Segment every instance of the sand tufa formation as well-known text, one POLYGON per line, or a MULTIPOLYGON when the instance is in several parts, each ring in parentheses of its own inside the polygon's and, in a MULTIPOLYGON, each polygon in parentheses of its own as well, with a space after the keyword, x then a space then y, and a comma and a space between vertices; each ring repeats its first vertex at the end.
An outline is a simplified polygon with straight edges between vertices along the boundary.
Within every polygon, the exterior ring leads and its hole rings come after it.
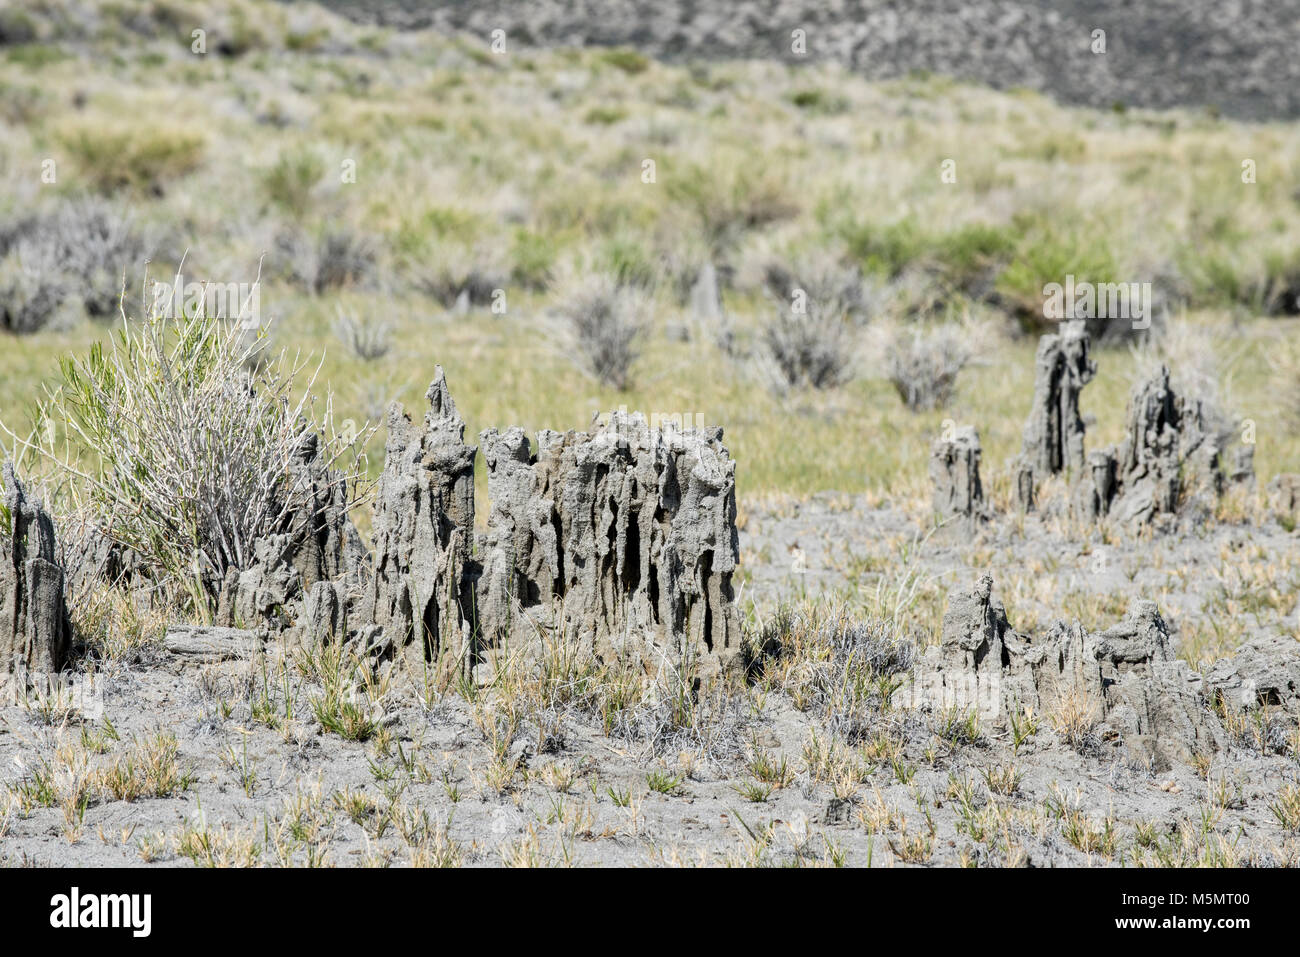
POLYGON ((933 488, 933 508, 935 512, 946 517, 980 518, 986 515, 980 472, 981 447, 978 434, 972 426, 960 426, 949 436, 940 437, 932 444, 929 465, 929 472, 933 488))
POLYGON ((527 620, 526 632, 545 631, 602 657, 628 657, 651 671, 662 661, 694 663, 702 674, 733 666, 741 641, 731 579, 739 559, 733 461, 721 441, 721 429, 652 429, 641 415, 619 412, 587 432, 540 432, 534 456, 523 430, 485 431, 481 436, 492 502, 479 589, 479 634, 493 644, 527 620))
POLYGON ((1153 601, 1136 600, 1122 622, 1095 634, 1059 621, 1038 636, 1013 631, 1002 604, 993 595, 993 580, 987 574, 971 590, 955 589, 948 595, 940 646, 930 648, 917 664, 909 704, 930 710, 978 710, 982 718, 1004 726, 1026 714, 1052 719, 1076 748, 1100 751, 1107 747, 1122 748, 1126 756, 1160 769, 1223 749, 1229 739, 1219 715, 1261 706, 1278 706, 1293 714, 1300 712, 1300 646, 1288 639, 1256 640, 1245 645, 1232 657, 1218 661, 1204 678, 1173 654, 1168 628, 1153 601))
POLYGON ((1139 526, 1176 515, 1197 498, 1206 499, 1222 495, 1229 482, 1254 481, 1249 445, 1240 448, 1248 454, 1236 456, 1231 475, 1225 465, 1231 431, 1217 411, 1206 400, 1179 394, 1171 387, 1169 368, 1162 366, 1152 378, 1136 386, 1128 405, 1126 435, 1121 445, 1090 454, 1075 497, 1075 508, 1087 519, 1113 515, 1120 524, 1139 526))
POLYGON ((1030 415, 1024 428, 1022 450, 1017 467, 1017 490, 1022 508, 1032 508, 1034 486, 1045 477, 1069 470, 1077 472, 1083 467, 1085 426, 1079 412, 1079 395, 1096 374, 1096 364, 1090 357, 1090 337, 1082 319, 1062 323, 1060 332, 1041 336, 1035 359, 1035 383, 1030 415))
POLYGON ((228 570, 219 590, 216 623, 221 626, 285 623, 298 615, 308 591, 319 582, 340 582, 357 589, 368 574, 368 552, 349 516, 345 476, 323 463, 317 434, 305 434, 292 462, 287 483, 294 491, 295 506, 287 517, 284 530, 255 541, 253 559, 248 568, 228 570))
POLYGON ((731 579, 738 561, 733 459, 721 443, 721 430, 651 429, 642 416, 617 413, 588 432, 540 432, 534 455, 523 429, 487 430, 480 437, 491 503, 486 534, 476 540, 474 490, 476 448, 463 442, 464 428, 440 367, 428 393, 430 408, 419 427, 396 404, 390 410, 386 460, 375 502, 373 571, 360 601, 349 604, 345 594, 318 584, 309 594, 301 620, 312 641, 353 628, 364 634, 367 650, 382 657, 430 661, 449 656, 470 673, 495 649, 554 641, 608 658, 620 655, 651 671, 667 660, 675 667, 689 663, 701 677, 730 667, 739 659, 740 633, 731 579))
POLYGON ((64 571, 58 560, 53 522, 39 503, 29 500, 15 475, 12 464, 5 463, 0 489, 3 493, 3 507, 0 511, 0 673, 27 671, 54 673, 63 667, 71 650, 71 630, 65 598, 64 571))
POLYGON ((389 407, 385 465, 374 504, 374 573, 356 616, 358 623, 373 623, 381 628, 387 649, 415 649, 415 659, 432 660, 445 653, 464 655, 469 638, 468 629, 473 606, 474 465, 477 448, 463 443, 464 426, 439 365, 426 396, 430 405, 421 426, 416 426, 397 402, 389 407))
MULTIPOLYGON (((1011 464, 1014 493, 1021 512, 1035 508, 1038 484, 1049 475, 1064 474, 1072 481, 1069 506, 1075 514, 1089 523, 1107 517, 1124 526, 1168 525, 1180 516, 1202 517, 1230 485, 1254 486, 1253 445, 1234 443, 1234 423, 1209 400, 1176 392, 1165 365, 1134 389, 1127 408, 1125 440, 1119 445, 1087 453, 1079 400, 1083 388, 1094 378, 1097 366, 1090 356, 1090 336, 1082 319, 1062 323, 1060 332, 1042 336, 1036 353, 1034 394, 1019 456, 1011 464)), ((978 434, 969 426, 933 442, 930 463, 934 510, 941 515, 970 517, 985 514, 979 470, 980 452, 978 434)), ((1269 493, 1284 512, 1294 505, 1294 498, 1280 485, 1269 493)))

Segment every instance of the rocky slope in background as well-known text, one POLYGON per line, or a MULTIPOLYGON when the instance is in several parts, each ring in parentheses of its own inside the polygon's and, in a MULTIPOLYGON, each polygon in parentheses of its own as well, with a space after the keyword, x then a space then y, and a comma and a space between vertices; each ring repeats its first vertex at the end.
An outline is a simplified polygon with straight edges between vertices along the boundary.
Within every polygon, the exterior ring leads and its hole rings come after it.
POLYGON ((1030 87, 1067 103, 1107 108, 1117 104, 1155 108, 1204 105, 1244 119, 1292 118, 1300 115, 1300 3, 1295 0, 1227 0, 1218 3, 1159 0, 1134 5, 1118 0, 842 0, 832 3, 756 0, 733 3, 702 3, 697 0, 542 0, 521 4, 498 0, 452 0, 432 6, 416 0, 325 0, 324 5, 353 19, 407 29, 431 27, 444 32, 462 31, 487 38, 498 27, 520 43, 547 46, 628 45, 656 58, 714 61, 749 57, 838 62, 871 79, 889 79, 924 70, 999 88, 1030 87), (797 58, 791 51, 791 30, 807 31, 807 56, 797 58), (1106 30, 1107 53, 1092 53, 1091 33, 1098 28, 1106 30))

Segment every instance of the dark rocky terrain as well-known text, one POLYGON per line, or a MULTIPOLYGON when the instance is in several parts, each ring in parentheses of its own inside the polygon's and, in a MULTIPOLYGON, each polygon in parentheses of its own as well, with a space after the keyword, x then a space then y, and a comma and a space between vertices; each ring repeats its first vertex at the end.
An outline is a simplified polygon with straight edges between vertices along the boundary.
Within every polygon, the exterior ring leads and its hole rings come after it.
POLYGON ((542 0, 525 4, 495 0, 456 0, 432 5, 414 0, 325 0, 324 5, 356 20, 407 29, 431 27, 486 37, 498 27, 519 42, 544 46, 627 45, 658 59, 715 61, 732 58, 770 58, 837 61, 869 79, 890 79, 923 70, 1004 89, 1028 86, 1067 103, 1108 108, 1120 105, 1156 108, 1203 106, 1240 118, 1266 120, 1300 116, 1300 4, 1292 0, 1231 0, 1219 3, 1160 0, 1136 4, 1113 0, 907 0, 849 0, 811 4, 782 0, 750 0, 734 3, 700 3, 695 0, 542 0), (800 58, 791 53, 791 30, 807 31, 807 56, 800 58), (1105 29, 1107 53, 1098 56, 1091 50, 1093 29, 1105 29))

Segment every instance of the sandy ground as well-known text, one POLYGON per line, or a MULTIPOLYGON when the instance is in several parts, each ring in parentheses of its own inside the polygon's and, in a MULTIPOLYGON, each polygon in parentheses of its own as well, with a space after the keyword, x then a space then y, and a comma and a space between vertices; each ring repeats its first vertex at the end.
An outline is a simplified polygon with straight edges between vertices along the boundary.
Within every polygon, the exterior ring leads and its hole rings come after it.
MULTIPOLYGON (((465 864, 595 864, 1110 865, 1125 863, 1296 864, 1300 845, 1273 811, 1284 788, 1300 779, 1293 721, 1267 719, 1201 767, 1150 768, 1130 761, 1117 740, 1075 749, 1045 722, 1017 748, 1006 730, 957 727, 945 716, 876 709, 865 731, 821 758, 831 740, 820 708, 762 688, 704 702, 696 730, 666 727, 647 710, 606 732, 600 716, 579 704, 550 714, 525 713, 514 730, 492 740, 498 711, 454 692, 426 701, 416 680, 397 678, 377 699, 378 734, 358 743, 322 729, 309 704, 321 691, 292 667, 280 667, 283 648, 252 660, 194 663, 151 646, 105 671, 81 707, 17 703, 0 710, 0 780, 10 802, 0 819, 0 857, 9 864, 465 864), (135 760, 142 767, 161 736, 175 735, 177 773, 187 778, 170 795, 115 799, 94 781, 94 772, 135 760)), ((946 528, 927 536, 915 519, 897 510, 838 495, 745 512, 746 595, 769 607, 780 594, 876 595, 875 581, 907 579, 907 568, 937 583, 966 585, 988 565, 1008 590, 1045 560, 1057 561, 1041 597, 1046 608, 1068 581, 1121 605, 1132 596, 1159 597, 1177 637, 1202 619, 1226 557, 1256 547, 1291 570, 1297 538, 1279 528, 1216 527, 1185 536, 1115 544, 1109 565, 1032 517, 1024 527, 1004 518, 974 537, 946 528)), ((1240 620, 1241 630, 1294 632, 1294 604, 1282 611, 1259 610, 1240 620)), ((1023 599, 1008 603, 1013 625, 1029 628, 1038 597, 1026 585, 1023 599)))

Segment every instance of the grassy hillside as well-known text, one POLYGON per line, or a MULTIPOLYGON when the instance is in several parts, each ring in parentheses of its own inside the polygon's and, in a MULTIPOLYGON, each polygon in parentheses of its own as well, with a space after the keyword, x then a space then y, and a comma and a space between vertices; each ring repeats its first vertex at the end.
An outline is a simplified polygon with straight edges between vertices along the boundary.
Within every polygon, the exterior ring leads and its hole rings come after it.
MULTIPOLYGON (((1134 370, 1162 358, 1256 425, 1260 474, 1300 470, 1293 339, 1300 277, 1300 129, 1294 124, 1239 124, 1198 112, 1092 111, 1060 107, 1034 93, 997 93, 931 77, 871 84, 827 65, 801 69, 761 62, 669 67, 629 50, 491 52, 487 39, 391 32, 352 25, 321 11, 268 4, 121 3, 110 13, 50 1, 29 14, 7 13, 0 74, 6 134, 0 142, 0 294, 25 267, 17 243, 87 197, 124 217, 141 250, 128 264, 127 314, 140 314, 144 257, 152 279, 170 280, 182 258, 186 281, 261 282, 260 305, 276 347, 320 358, 341 418, 376 419, 393 397, 416 409, 439 362, 471 427, 582 428, 596 411, 624 407, 724 426, 743 496, 835 490, 920 490, 928 445, 945 419, 976 424, 983 438, 986 479, 998 490, 1028 407, 1046 281, 1151 282, 1172 331, 1134 353, 1126 343, 1099 350, 1100 374, 1083 399, 1098 442, 1117 440, 1134 370), (831 388, 775 388, 768 339, 781 314, 764 290, 783 274, 811 287, 811 276, 846 292, 848 381, 831 388), (581 364, 561 318, 576 283, 598 273, 633 291, 650 323, 625 390, 603 384, 581 364), (886 376, 889 348, 910 327, 943 327, 972 357, 945 407, 909 412, 886 376), (693 318, 687 292, 708 261, 722 276, 723 320, 693 318), (204 30, 206 53, 192 52, 194 29, 204 30), (955 160, 956 183, 942 181, 944 161, 955 160), (1254 161, 1255 183, 1243 183, 1243 161, 1254 161)), ((57 372, 57 357, 110 334, 112 315, 89 318, 82 288, 73 289, 40 332, 0 339, 0 417, 19 429, 34 391, 57 372)))

